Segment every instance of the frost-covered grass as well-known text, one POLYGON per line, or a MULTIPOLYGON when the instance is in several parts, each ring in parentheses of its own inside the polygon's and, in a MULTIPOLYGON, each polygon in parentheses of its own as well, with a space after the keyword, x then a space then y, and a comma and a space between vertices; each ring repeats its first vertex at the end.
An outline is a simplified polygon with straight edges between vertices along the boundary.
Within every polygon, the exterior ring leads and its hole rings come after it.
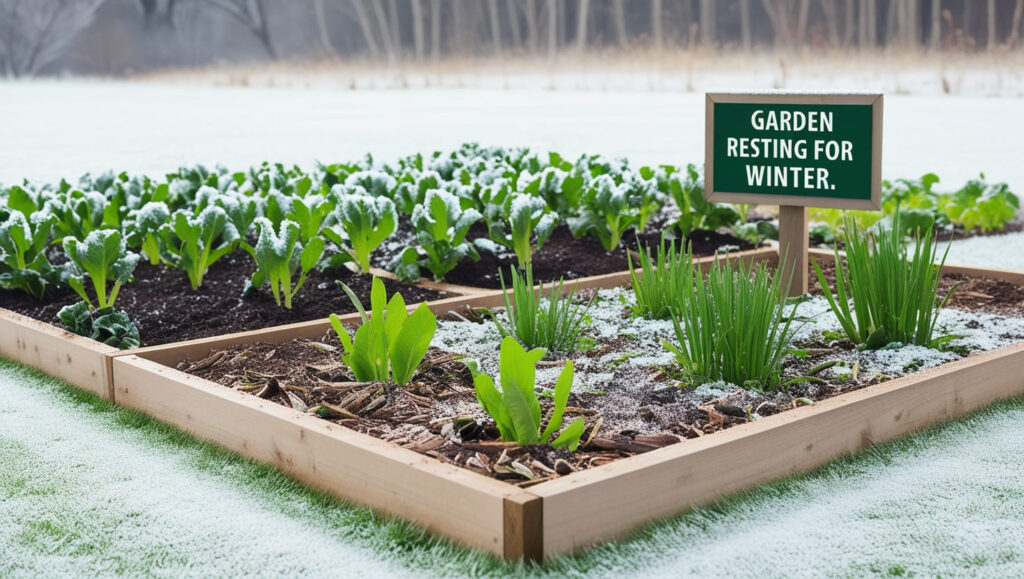
POLYGON ((112 406, 39 373, 0 360, 0 510, 0 576, 112 575, 297 576, 634 576, 855 576, 885 574, 1016 576, 1024 573, 1024 511, 1024 461, 1014 459, 1024 448, 1024 397, 1004 402, 974 416, 834 462, 810 475, 776 483, 643 529, 624 540, 551 561, 540 568, 512 565, 429 538, 407 525, 385 521, 294 483, 278 472, 199 441, 137 413, 112 406))

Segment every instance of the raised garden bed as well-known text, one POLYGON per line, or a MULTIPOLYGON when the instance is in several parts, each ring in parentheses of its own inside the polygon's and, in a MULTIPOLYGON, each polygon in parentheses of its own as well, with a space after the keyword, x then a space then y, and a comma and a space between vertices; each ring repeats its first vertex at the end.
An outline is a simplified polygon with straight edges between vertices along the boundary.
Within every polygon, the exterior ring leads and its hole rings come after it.
MULTIPOLYGON (((617 536, 644 522, 749 486, 811 468, 835 457, 1024 391, 1024 379, 1006 371, 1024 360, 1024 346, 1013 344, 963 359, 954 349, 935 359, 899 361, 891 377, 863 362, 861 378, 850 380, 834 367, 826 384, 814 391, 804 384, 759 400, 737 392, 694 391, 653 387, 625 406, 617 418, 612 410, 630 400, 597 393, 593 384, 578 379, 571 405, 581 407, 606 395, 604 430, 576 453, 490 442, 484 419, 465 431, 461 449, 451 445, 451 430, 431 430, 429 406, 443 406, 449 419, 471 413, 473 398, 461 366, 443 360, 445 346, 466 338, 470 322, 455 322, 434 341, 441 348, 427 357, 436 363, 420 383, 400 392, 356 386, 344 391, 331 391, 330 382, 347 381, 335 362, 336 354, 313 347, 315 341, 332 348, 326 322, 300 324, 271 335, 254 334, 147 349, 114 359, 115 400, 256 458, 273 463, 301 479, 360 502, 415 521, 466 544, 507 557, 543 558, 617 536), (404 431, 385 426, 387 414, 416 422, 404 431), (177 367, 236 386, 248 382, 246 394, 184 372, 177 367), (332 422, 283 405, 317 406, 332 422), (281 369, 289 358, 317 368, 292 372, 281 369), (398 462, 409 477, 381 475, 398 462), (385 404, 373 409, 364 402, 384 394, 385 404), (403 449, 362 432, 388 437, 407 446, 403 449), (244 358, 254 359, 249 377, 232 376, 245 373, 244 358), (793 403, 794 398, 817 398, 809 407, 793 403), (317 381, 329 384, 316 394, 317 381)), ((600 374, 598 366, 606 366, 611 378, 630 386, 666 380, 652 372, 637 374, 638 360, 613 350, 627 330, 614 324, 614 316, 592 313, 596 325, 607 325, 591 365, 577 355, 577 376, 600 374)), ((1024 274, 948 266, 947 273, 996 281, 971 280, 959 305, 984 310, 983 302, 997 301, 1012 309, 1024 274)), ((1024 338, 1020 324, 1008 323, 991 347, 1024 338)), ((590 287, 617 287, 629 279, 619 275, 588 282, 590 287)), ((476 306, 498 306, 499 294, 475 297, 476 306)), ((857 357, 841 344, 833 344, 831 356, 857 357)), ((752 259, 777 260, 774 251, 758 250, 752 259)), ((594 413, 589 414, 587 431, 594 434, 594 413)), ((832 254, 815 253, 820 262, 828 262, 832 254)), ((602 292, 612 305, 618 295, 602 292)))

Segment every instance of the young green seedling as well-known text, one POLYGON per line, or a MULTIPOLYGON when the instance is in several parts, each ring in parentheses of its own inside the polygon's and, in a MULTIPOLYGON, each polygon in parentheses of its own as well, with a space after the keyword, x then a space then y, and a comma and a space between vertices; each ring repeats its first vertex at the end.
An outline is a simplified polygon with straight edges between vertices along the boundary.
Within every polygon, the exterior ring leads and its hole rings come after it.
POLYGON ((535 390, 536 374, 535 365, 545 356, 545 350, 539 348, 527 351, 512 337, 505 337, 500 344, 500 376, 501 392, 497 389, 493 378, 479 371, 478 363, 474 360, 463 360, 472 373, 478 401, 482 407, 495 421, 503 440, 516 442, 522 445, 551 443, 552 447, 576 450, 586 426, 582 417, 577 419, 552 440, 553 436, 561 429, 573 379, 573 361, 567 362, 555 385, 553 411, 546 427, 541 431, 542 418, 539 400, 535 390))
POLYGON ((371 253, 393 233, 396 227, 397 219, 394 203, 389 198, 357 194, 347 194, 339 191, 337 197, 337 207, 335 214, 339 225, 323 229, 324 236, 348 252, 364 273, 369 271, 371 253))
POLYGON ((371 290, 371 311, 368 315, 355 293, 346 285, 340 283, 359 312, 362 324, 351 338, 336 314, 330 314, 330 321, 343 346, 342 362, 352 370, 356 380, 365 381, 386 382, 390 379, 402 387, 410 381, 426 354, 436 329, 436 318, 424 302, 411 314, 407 313, 405 301, 397 292, 388 302, 384 285, 379 278, 374 277, 371 290))
POLYGON ((48 286, 60 284, 64 269, 52 266, 45 253, 56 218, 40 213, 34 214, 32 224, 20 211, 14 211, 0 226, 0 289, 20 289, 38 299, 42 299, 44 292, 48 286))
POLYGON ((304 247, 299 240, 300 233, 298 224, 286 219, 281 223, 279 233, 275 232, 273 224, 267 218, 257 218, 256 223, 260 229, 258 241, 252 253, 258 268, 249 281, 247 289, 260 287, 265 283, 269 283, 276 303, 282 306, 282 294, 284 308, 291 309, 293 298, 302 287, 309 271, 316 266, 323 252, 325 242, 322 238, 316 237, 308 241, 304 247), (299 279, 294 279, 297 273, 299 279))
POLYGON ((128 251, 119 231, 114 230, 94 230, 81 242, 74 238, 65 238, 63 245, 64 250, 74 267, 74 272, 68 277, 68 283, 90 307, 104 308, 113 306, 121 286, 132 279, 132 275, 139 259, 139 255, 128 251), (96 297, 95 305, 86 291, 83 275, 89 275, 96 297), (108 293, 107 283, 114 283, 108 293))
POLYGON ((200 286, 209 267, 236 248, 241 238, 225 211, 218 206, 208 206, 195 218, 187 211, 178 211, 172 217, 171 221, 160 228, 159 233, 166 259, 174 267, 185 270, 193 290, 200 286))

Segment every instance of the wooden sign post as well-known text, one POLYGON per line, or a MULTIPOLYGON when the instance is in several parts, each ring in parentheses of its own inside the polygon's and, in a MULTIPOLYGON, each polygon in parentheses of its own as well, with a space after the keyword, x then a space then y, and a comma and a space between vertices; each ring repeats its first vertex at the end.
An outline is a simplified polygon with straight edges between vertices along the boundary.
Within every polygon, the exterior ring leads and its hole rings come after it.
POLYGON ((706 134, 705 191, 708 201, 779 205, 780 272, 784 280, 791 280, 788 291, 789 296, 802 295, 808 290, 808 207, 880 210, 883 95, 875 93, 820 94, 769 92, 765 93, 710 93, 706 95, 706 134))

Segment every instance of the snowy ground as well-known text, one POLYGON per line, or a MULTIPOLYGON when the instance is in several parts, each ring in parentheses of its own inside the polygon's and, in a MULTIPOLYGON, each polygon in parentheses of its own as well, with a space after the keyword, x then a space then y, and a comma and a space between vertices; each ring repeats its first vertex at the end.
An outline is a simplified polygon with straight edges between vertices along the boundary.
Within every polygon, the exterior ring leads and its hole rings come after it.
MULTIPOLYGON (((276 89, 69 81, 0 84, 0 111, 6 112, 0 131, 0 180, 75 178, 86 171, 120 170, 161 173, 189 163, 221 164, 240 169, 267 160, 311 166, 315 160, 333 161, 357 158, 368 152, 385 161, 419 151, 453 148, 467 140, 496 145, 530 145, 574 155, 586 152, 629 157, 634 163, 702 163, 704 143, 704 99, 703 94, 643 91, 603 92, 563 90, 461 90, 349 91, 330 89, 276 89)), ((934 171, 943 179, 938 190, 953 190, 983 170, 990 180, 1006 181, 1017 190, 1024 190, 1024 167, 1013 139, 1024 132, 1024 99, 947 96, 904 96, 890 93, 886 99, 883 174, 888 177, 916 177, 934 171)))
POLYGON ((772 576, 859 576, 878 574, 1017 576, 1024 574, 1024 461, 1013 459, 1024 451, 1024 398, 934 432, 879 447, 807 477, 768 486, 714 509, 701 509, 646 529, 631 538, 551 563, 543 570, 508 567, 473 553, 454 549, 298 488, 279 474, 190 441, 125 410, 111 408, 37 374, 0 361, 0 392, 3 396, 0 429, 0 577, 25 577, 66 575, 341 576, 585 576, 589 577, 772 576))

